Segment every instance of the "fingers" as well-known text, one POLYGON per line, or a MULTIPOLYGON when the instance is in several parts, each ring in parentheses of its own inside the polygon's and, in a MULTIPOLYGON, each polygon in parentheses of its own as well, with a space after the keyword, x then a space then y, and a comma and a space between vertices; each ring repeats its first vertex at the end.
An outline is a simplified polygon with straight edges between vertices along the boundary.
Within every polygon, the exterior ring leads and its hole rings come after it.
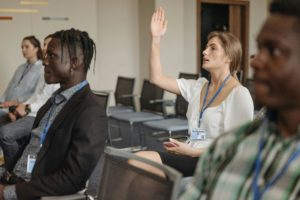
POLYGON ((8 115, 9 119, 13 122, 16 121, 17 117, 12 113, 8 113, 8 115))
POLYGON ((152 17, 152 21, 159 22, 164 22, 165 20, 165 12, 163 8, 161 7, 160 7, 153 13, 152 17))
POLYGON ((167 25, 167 21, 166 19, 163 23, 163 29, 166 29, 167 25))
POLYGON ((179 141, 172 138, 168 139, 173 143, 177 145, 178 146, 182 143, 180 142, 179 141))

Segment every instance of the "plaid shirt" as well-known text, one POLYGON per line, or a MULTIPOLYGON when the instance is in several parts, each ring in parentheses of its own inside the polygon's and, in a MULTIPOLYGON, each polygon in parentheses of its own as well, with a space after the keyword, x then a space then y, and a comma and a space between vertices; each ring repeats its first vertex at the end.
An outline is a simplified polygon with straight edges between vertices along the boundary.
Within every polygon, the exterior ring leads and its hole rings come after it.
MULTIPOLYGON (((211 146, 206 153, 202 155, 197 167, 194 180, 188 187, 186 192, 181 196, 180 200, 209 199, 236 200, 234 199, 247 200, 253 199, 252 185, 255 174, 255 164, 259 150, 259 143, 263 134, 265 144, 262 149, 261 156, 262 161, 257 183, 261 191, 274 175, 278 174, 293 153, 300 148, 300 125, 298 129, 298 133, 291 137, 283 137, 273 122, 268 122, 263 129, 263 120, 258 119, 248 124, 247 124, 232 132, 224 135, 217 139, 211 146)), ((286 172, 264 193, 261 199, 267 200, 278 200, 295 199, 299 198, 300 190, 300 157, 297 157, 288 167, 286 172)))

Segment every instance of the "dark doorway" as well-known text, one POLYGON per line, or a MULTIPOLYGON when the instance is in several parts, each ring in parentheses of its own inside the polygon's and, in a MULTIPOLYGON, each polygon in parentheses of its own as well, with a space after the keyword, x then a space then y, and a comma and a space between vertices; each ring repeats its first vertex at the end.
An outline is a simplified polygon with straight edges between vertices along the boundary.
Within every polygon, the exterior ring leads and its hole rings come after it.
MULTIPOLYGON (((229 5, 223 4, 217 4, 203 3, 201 7, 201 26, 202 24, 201 33, 201 48, 200 53, 203 54, 202 53, 205 49, 207 42, 207 37, 210 32, 215 31, 228 31, 229 23, 229 5)), ((209 74, 205 69, 201 68, 201 76, 204 77, 209 78, 209 74)), ((201 64, 202 62, 202 56, 201 57, 201 64)))

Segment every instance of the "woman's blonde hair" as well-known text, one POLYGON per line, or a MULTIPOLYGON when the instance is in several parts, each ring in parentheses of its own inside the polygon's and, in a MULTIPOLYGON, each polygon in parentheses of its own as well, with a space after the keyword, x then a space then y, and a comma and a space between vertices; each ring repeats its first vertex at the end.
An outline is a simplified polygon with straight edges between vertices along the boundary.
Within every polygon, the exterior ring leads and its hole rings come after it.
POLYGON ((216 37, 221 40, 221 44, 225 52, 225 55, 231 60, 230 67, 230 72, 234 73, 233 72, 238 70, 241 64, 242 54, 242 49, 241 44, 238 38, 231 33, 227 32, 214 31, 210 33, 207 38, 208 41, 213 38, 216 37))

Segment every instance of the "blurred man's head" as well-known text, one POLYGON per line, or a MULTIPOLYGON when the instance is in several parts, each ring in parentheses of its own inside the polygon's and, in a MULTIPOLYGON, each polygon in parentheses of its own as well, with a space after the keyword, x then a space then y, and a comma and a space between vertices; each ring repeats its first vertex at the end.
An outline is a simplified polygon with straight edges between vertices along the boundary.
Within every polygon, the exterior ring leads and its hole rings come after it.
POLYGON ((52 34, 50 34, 44 38, 43 47, 43 53, 45 56, 46 52, 48 45, 52 38, 52 34))
POLYGON ((254 72, 255 86, 256 100, 259 104, 263 104, 267 107, 280 110, 285 109, 293 109, 300 106, 300 90, 298 86, 300 82, 300 6, 300 0, 276 0, 271 3, 270 10, 270 14, 257 37, 258 52, 251 62, 254 72))

